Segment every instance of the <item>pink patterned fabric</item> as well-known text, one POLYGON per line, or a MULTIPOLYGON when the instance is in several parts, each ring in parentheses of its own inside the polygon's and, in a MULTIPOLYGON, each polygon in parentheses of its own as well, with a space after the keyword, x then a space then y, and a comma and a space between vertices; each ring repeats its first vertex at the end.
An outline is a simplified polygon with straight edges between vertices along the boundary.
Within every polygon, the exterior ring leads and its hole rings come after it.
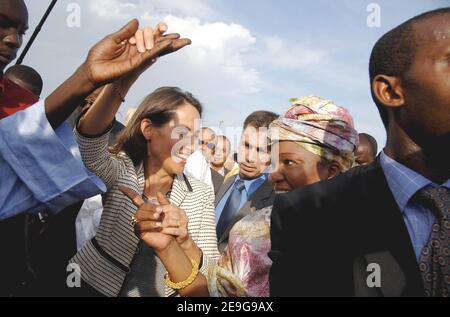
POLYGON ((230 232, 228 246, 225 252, 219 260, 218 267, 214 268, 209 276, 209 289, 211 296, 222 296, 235 297, 239 296, 260 297, 267 297, 270 295, 269 282, 269 273, 272 263, 268 255, 271 247, 270 238, 270 219, 272 207, 268 207, 257 211, 243 218, 241 221, 237 222, 230 232))
POLYGON ((336 161, 340 166, 342 172, 347 170, 354 164, 354 152, 358 145, 358 134, 354 127, 353 119, 348 110, 335 104, 328 100, 315 96, 309 96, 291 100, 293 104, 283 116, 273 122, 271 126, 270 135, 272 143, 279 141, 294 141, 307 150, 324 158, 331 161, 336 161))

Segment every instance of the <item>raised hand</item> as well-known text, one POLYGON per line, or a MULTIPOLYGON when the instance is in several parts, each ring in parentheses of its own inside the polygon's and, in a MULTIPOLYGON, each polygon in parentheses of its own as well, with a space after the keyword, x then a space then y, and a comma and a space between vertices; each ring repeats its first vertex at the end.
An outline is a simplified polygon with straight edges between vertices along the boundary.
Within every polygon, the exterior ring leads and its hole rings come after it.
POLYGON ((148 26, 137 30, 133 37, 129 39, 129 44, 136 45, 139 52, 142 53, 153 48, 155 42, 161 39, 161 38, 167 30, 168 28, 166 24, 161 22, 156 25, 155 30, 148 26))
POLYGON ((106 37, 94 46, 90 51, 84 65, 87 77, 94 86, 99 86, 130 74, 136 71, 141 72, 150 65, 155 58, 174 52, 192 43, 189 39, 180 39, 179 34, 162 35, 167 30, 167 26, 161 24, 157 27, 153 37, 151 35, 152 30, 148 28, 138 32, 139 22, 135 19, 131 21, 119 31, 106 37), (149 39, 153 38, 153 44, 149 39))
POLYGON ((76 70, 74 74, 45 99, 45 110, 48 121, 54 129, 58 128, 82 102, 85 98, 97 88, 111 82, 116 82, 124 95, 138 77, 144 71, 159 57, 176 51, 191 43, 189 39, 180 39, 179 34, 164 34, 167 30, 167 25, 159 24, 154 31, 150 28, 138 30, 139 25, 137 20, 132 20, 119 31, 108 36, 95 45, 90 51, 85 62, 76 70))

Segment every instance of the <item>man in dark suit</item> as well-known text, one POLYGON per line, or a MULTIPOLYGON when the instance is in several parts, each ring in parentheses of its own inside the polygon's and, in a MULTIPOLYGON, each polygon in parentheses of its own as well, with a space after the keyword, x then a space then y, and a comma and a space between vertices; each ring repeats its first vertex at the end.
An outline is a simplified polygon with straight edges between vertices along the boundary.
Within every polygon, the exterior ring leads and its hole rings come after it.
POLYGON ((383 36, 373 48, 370 63, 370 73, 373 97, 387 130, 387 146, 373 164, 355 169, 334 179, 320 183, 277 197, 273 208, 271 229, 272 249, 269 255, 273 261, 270 278, 271 296, 449 296, 450 278, 449 224, 450 152, 450 90, 448 52, 450 45, 450 9, 446 8, 426 13, 406 22, 383 36))
MULTIPOLYGON (((214 189, 215 194, 217 195, 220 189, 223 184, 224 180, 224 176, 217 172, 211 167, 211 177, 214 189)), ((230 172, 228 170, 224 169, 226 172, 226 173, 230 172)))
POLYGON ((239 162, 240 170, 239 174, 228 179, 222 186, 216 196, 216 214, 217 232, 219 251, 222 252, 225 248, 228 242, 229 233, 234 224, 247 215, 252 211, 267 207, 273 204, 274 196, 274 192, 272 187, 268 180, 267 170, 270 164, 270 148, 268 142, 268 126, 279 116, 274 113, 265 111, 259 111, 253 113, 245 120, 243 133, 241 139, 239 154, 239 162))

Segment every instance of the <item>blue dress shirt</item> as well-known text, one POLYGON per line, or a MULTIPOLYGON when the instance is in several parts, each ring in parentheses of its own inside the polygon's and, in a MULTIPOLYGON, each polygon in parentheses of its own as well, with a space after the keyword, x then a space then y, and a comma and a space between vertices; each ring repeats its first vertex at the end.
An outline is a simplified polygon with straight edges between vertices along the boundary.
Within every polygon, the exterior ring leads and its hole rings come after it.
POLYGON ((24 212, 36 213, 46 209, 56 213, 67 206, 106 191, 106 187, 99 178, 87 170, 82 161, 80 153, 71 128, 67 123, 63 124, 55 132, 50 125, 45 114, 44 102, 40 102, 26 109, 6 118, 0 120, 0 221, 24 212))
POLYGON ((433 188, 441 186, 442 187, 450 188, 450 179, 441 185, 437 185, 423 176, 394 160, 382 151, 380 159, 381 165, 391 191, 401 211, 413 245, 418 262, 423 249, 428 242, 435 219, 434 213, 421 205, 416 203, 412 198, 419 190, 429 187, 433 188))
MULTIPOLYGON (((246 203, 251 196, 268 178, 268 174, 264 174, 256 179, 250 180, 244 180, 245 189, 243 191, 240 204, 239 209, 246 203)), ((241 178, 238 174, 232 185, 224 195, 218 204, 215 210, 216 218, 216 225, 219 220, 226 203, 231 193, 236 181, 241 178)))

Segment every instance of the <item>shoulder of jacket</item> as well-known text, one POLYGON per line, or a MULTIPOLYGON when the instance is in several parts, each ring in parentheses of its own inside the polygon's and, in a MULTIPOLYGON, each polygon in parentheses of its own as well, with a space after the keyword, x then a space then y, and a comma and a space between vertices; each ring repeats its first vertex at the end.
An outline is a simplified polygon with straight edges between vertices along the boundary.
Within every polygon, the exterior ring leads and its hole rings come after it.
POLYGON ((187 176, 186 176, 194 192, 198 192, 199 191, 203 192, 208 191, 211 189, 212 190, 210 186, 209 186, 205 183, 191 177, 187 176))
POLYGON ((320 182, 300 188, 288 193, 280 195, 277 198, 280 202, 290 204, 296 204, 305 206, 312 205, 318 206, 333 205, 348 201, 349 198, 358 196, 364 193, 364 185, 375 180, 374 176, 380 171, 380 166, 366 166, 354 169, 353 169, 334 178, 320 182))

